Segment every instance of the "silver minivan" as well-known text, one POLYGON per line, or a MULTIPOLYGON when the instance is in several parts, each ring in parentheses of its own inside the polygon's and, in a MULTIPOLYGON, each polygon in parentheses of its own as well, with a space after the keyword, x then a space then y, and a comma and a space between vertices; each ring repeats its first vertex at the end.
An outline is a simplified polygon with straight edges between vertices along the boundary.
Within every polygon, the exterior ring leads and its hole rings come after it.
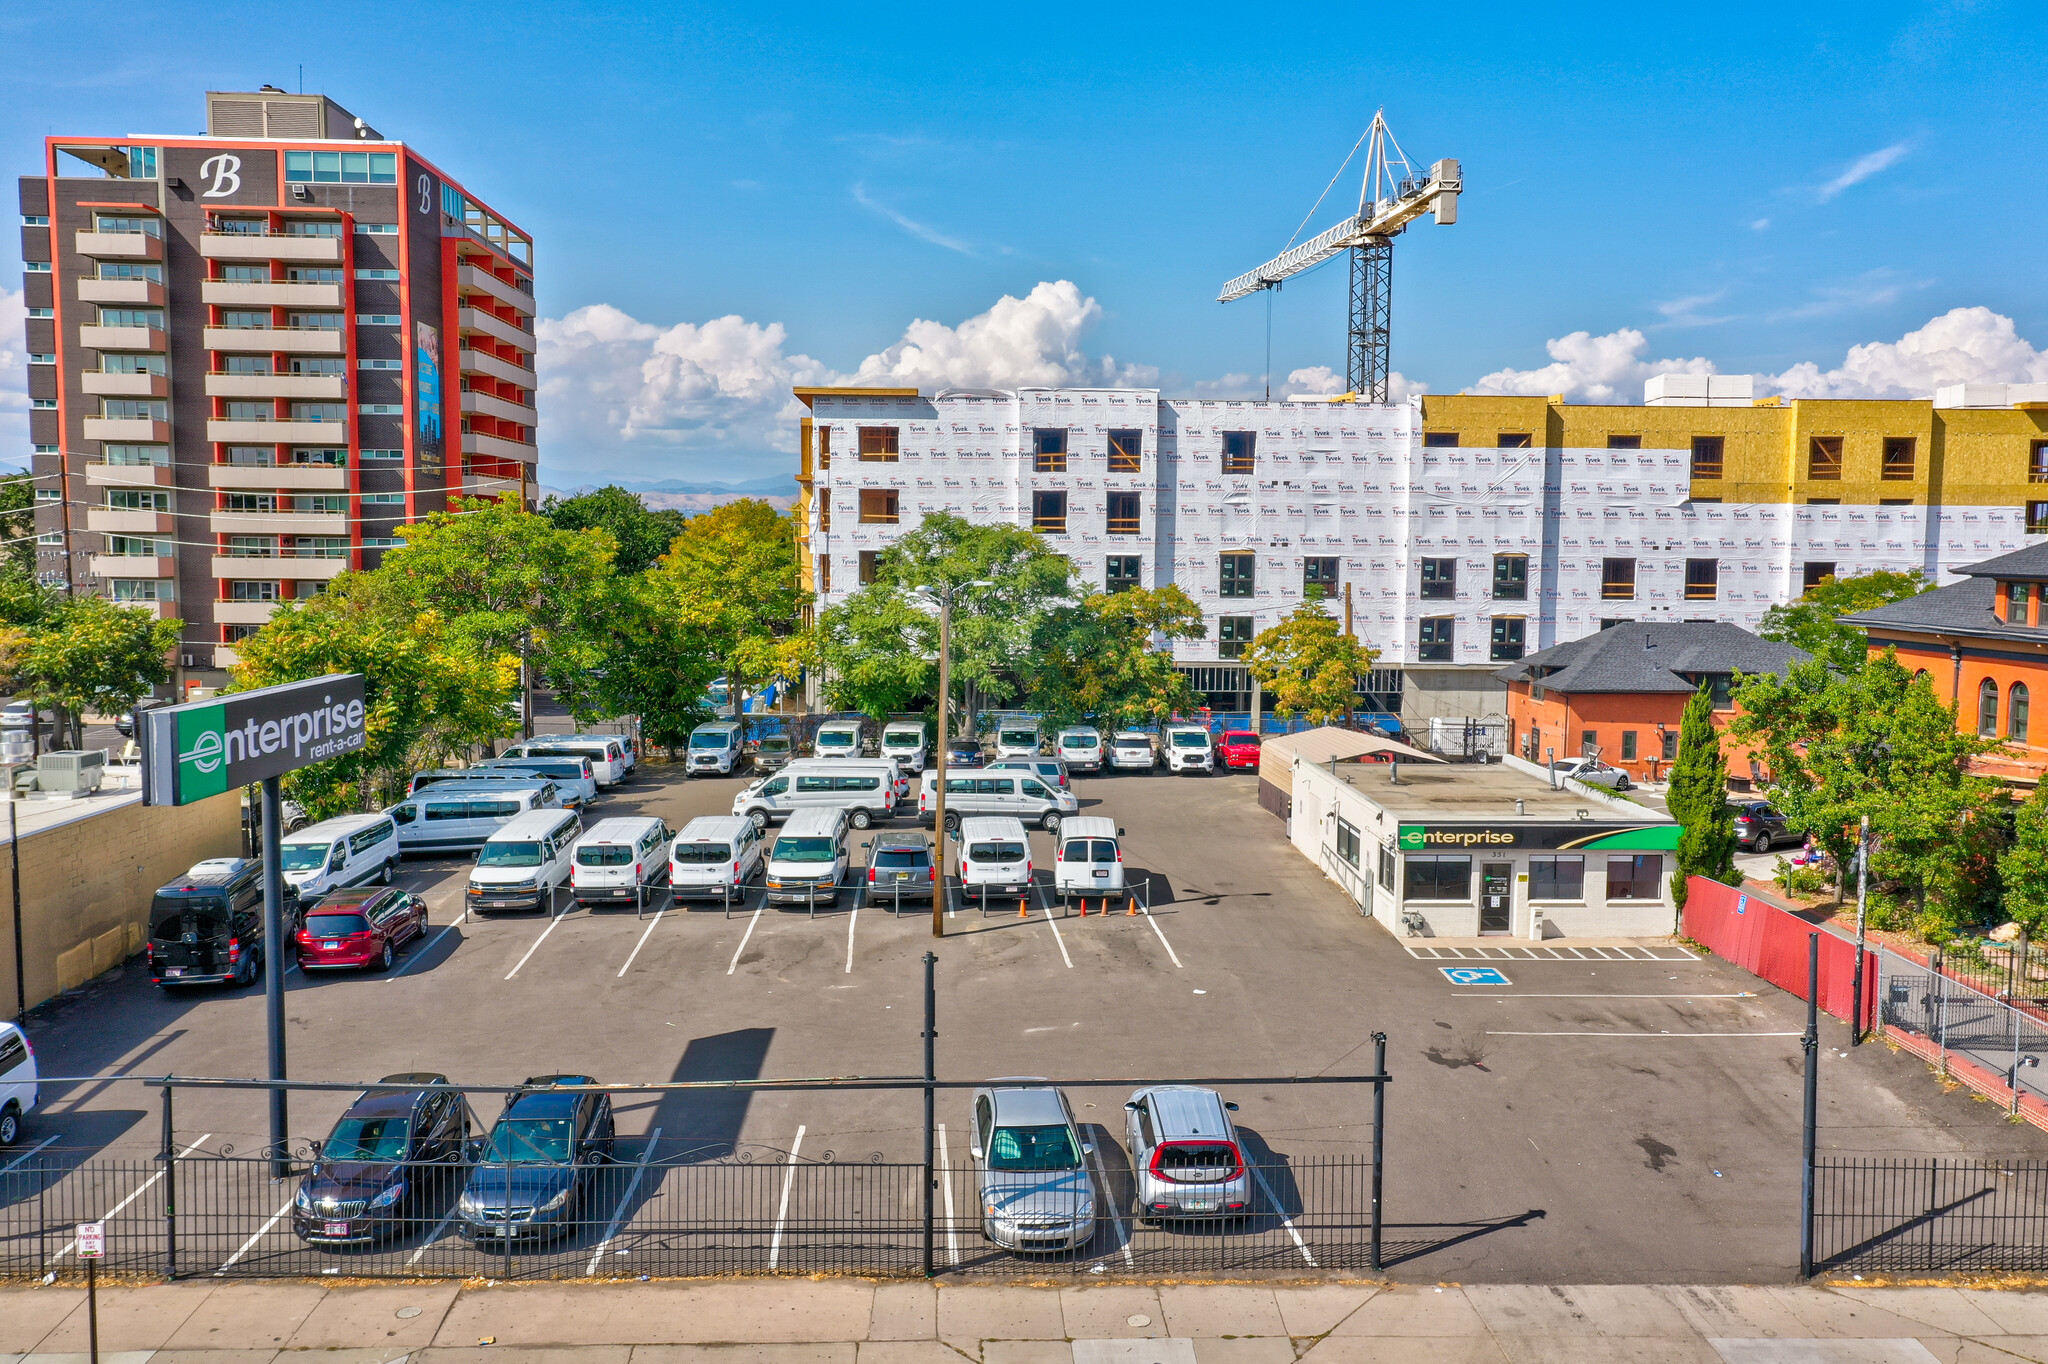
POLYGON ((1083 1140, 1066 1095, 1039 1077, 1009 1077, 990 1081, 974 1092, 971 1152, 976 1164, 986 1236, 998 1246, 1018 1252, 1054 1252, 1078 1249, 1092 1241, 1095 1229, 1095 1191, 1087 1163, 1096 1148, 1083 1140))
POLYGON ((832 762, 804 760, 749 785, 734 797, 731 813, 751 819, 758 830, 804 809, 829 809, 843 812, 856 828, 867 828, 877 819, 886 818, 893 812, 898 794, 894 764, 871 760, 832 762))
POLYGON ((1239 1106, 1222 1100, 1215 1091, 1195 1086, 1163 1085, 1137 1090, 1125 1105, 1128 1143, 1136 1186, 1137 1215, 1149 1224, 1170 1218, 1243 1218, 1252 1211, 1251 1179, 1229 1114, 1239 1106))
POLYGON ((358 814, 336 817, 285 836, 278 846, 283 878, 305 904, 334 889, 371 883, 390 884, 404 846, 392 817, 387 814, 358 814))
POLYGON ((600 788, 614 785, 626 775, 627 760, 619 739, 615 737, 546 736, 524 741, 508 748, 501 758, 512 759, 531 757, 583 757, 589 759, 593 777, 600 788))

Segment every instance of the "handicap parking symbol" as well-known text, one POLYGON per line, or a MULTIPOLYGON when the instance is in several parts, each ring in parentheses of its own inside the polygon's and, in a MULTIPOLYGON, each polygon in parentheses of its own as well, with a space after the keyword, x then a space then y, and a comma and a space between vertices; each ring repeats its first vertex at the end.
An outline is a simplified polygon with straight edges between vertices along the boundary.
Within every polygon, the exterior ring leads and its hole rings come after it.
POLYGON ((1510 981, 1500 969, 1489 967, 1438 967, 1450 983, 1466 985, 1511 985, 1510 981))

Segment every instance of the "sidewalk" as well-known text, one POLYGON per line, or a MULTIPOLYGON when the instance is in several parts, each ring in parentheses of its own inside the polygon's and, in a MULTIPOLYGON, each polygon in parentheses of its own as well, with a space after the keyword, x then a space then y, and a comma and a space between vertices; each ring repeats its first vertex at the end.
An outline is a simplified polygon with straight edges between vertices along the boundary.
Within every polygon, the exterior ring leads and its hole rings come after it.
MULTIPOLYGON (((1338 1284, 1292 1287, 1230 1285, 1018 1287, 801 1280, 650 1283, 332 1287, 296 1281, 105 1288, 98 1299, 102 1364, 286 1364, 314 1350, 323 1364, 982 1364, 1360 1364, 1379 1361, 1512 1362, 1630 1361, 1634 1364, 1967 1364, 2048 1359, 2048 1293, 1957 1288, 1530 1286, 1433 1287, 1338 1284)), ((68 1286, 0 1289, 0 1364, 82 1364, 88 1341, 84 1290, 68 1286)))

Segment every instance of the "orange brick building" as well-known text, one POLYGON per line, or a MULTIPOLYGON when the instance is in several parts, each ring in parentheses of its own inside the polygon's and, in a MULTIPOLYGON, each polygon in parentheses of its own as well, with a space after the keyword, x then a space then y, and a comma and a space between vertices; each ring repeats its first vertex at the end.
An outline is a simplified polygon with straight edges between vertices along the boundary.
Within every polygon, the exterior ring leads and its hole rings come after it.
MULTIPOLYGON (((1649 624, 1630 622, 1528 656, 1494 675, 1507 684, 1510 749, 1533 763, 1588 755, 1628 772, 1633 781, 1662 780, 1677 755, 1683 708, 1704 681, 1712 687, 1720 725, 1732 717, 1731 683, 1735 674, 1782 673, 1810 656, 1791 645, 1775 643, 1728 623, 1649 624)), ((1751 775, 1748 752, 1725 745, 1731 775, 1746 783, 1751 775)))

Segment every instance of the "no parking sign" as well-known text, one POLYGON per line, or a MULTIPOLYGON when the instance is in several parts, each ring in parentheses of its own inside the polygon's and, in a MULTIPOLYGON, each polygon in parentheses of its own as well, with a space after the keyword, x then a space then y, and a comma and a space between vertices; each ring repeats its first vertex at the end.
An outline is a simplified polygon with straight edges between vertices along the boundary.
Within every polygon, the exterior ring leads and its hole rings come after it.
POLYGON ((1464 985, 1491 985, 1506 986, 1512 983, 1501 970, 1491 967, 1438 967, 1450 983, 1464 985))

